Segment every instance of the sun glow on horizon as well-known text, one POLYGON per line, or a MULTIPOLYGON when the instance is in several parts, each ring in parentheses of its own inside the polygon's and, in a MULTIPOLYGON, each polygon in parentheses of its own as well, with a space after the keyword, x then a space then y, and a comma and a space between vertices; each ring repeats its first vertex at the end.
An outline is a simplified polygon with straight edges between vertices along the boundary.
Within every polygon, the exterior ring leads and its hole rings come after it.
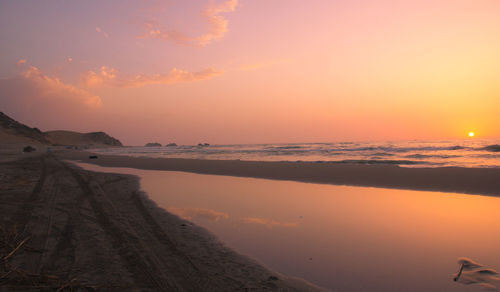
POLYGON ((469 138, 470 137, 474 137, 475 135, 475 133, 471 131, 471 132, 468 133, 469 138))

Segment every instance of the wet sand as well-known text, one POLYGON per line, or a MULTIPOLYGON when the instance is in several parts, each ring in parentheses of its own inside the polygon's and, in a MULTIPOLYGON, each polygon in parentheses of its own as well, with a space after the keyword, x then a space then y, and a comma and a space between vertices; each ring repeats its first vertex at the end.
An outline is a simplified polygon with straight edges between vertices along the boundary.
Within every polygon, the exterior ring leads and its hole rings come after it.
MULTIPOLYGON (((64 162, 56 156, 52 155, 34 155, 0 163, 0 261, 0 291, 219 291, 317 291, 321 289, 301 280, 289 278, 271 271, 256 262, 229 249, 206 230, 161 209, 140 191, 137 177, 120 174, 100 173, 86 171, 64 162)), ((68 153, 62 157, 83 155, 88 153, 68 153)))
POLYGON ((500 169, 476 169, 454 168, 415 169, 381 165, 351 165, 347 164, 223 161, 180 159, 140 158, 99 155, 99 159, 88 159, 89 152, 58 150, 51 154, 3 155, 0 161, 0 250, 0 291, 52 291, 56 290, 113 291, 295 291, 313 291, 321 289, 304 281, 287 277, 271 271, 260 264, 227 248, 208 231, 159 208, 140 191, 137 177, 121 174, 99 173, 82 170, 62 160, 79 160, 103 166, 175 171, 320 183, 438 191, 491 195, 500 196, 500 169))
POLYGON ((500 196, 500 168, 463 168, 457 167, 435 168, 405 168, 393 165, 365 165, 334 163, 280 162, 269 162, 226 160, 208 160, 134 157, 106 155, 99 155, 98 159, 88 159, 89 152, 79 151, 61 151, 57 155, 63 159, 78 160, 102 166, 117 167, 129 167, 148 170, 166 170, 191 172, 196 173, 285 180, 305 182, 358 186, 390 188, 474 194, 500 196))

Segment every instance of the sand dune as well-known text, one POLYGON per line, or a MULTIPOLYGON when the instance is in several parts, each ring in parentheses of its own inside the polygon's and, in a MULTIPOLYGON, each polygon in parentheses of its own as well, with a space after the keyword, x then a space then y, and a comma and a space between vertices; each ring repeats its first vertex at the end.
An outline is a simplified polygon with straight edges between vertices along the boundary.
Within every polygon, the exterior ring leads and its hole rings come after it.
POLYGON ((41 145, 54 145, 88 147, 117 147, 122 146, 120 141, 103 132, 98 132, 82 133, 71 131, 53 131, 43 132, 36 128, 32 128, 13 119, 0 111, 0 149, 7 145, 11 148, 17 145, 17 148, 22 149, 25 145, 38 146, 37 148, 46 148, 41 145))
POLYGON ((15 144, 43 145, 44 144, 35 139, 28 137, 20 135, 13 134, 0 128, 0 144, 4 145, 15 144))
POLYGON ((51 142, 47 139, 46 135, 37 128, 32 128, 21 123, 11 118, 2 112, 0 112, 0 144, 30 143, 43 144, 48 144, 51 142))
POLYGON ((80 132, 66 131, 59 130, 57 131, 49 131, 45 133, 52 144, 67 145, 75 145, 98 146, 114 146, 112 147, 122 146, 120 141, 110 136, 103 132, 79 133, 80 132))
POLYGON ((40 152, 45 151, 47 146, 39 141, 25 136, 19 135, 15 135, 8 132, 4 129, 0 128, 0 162, 5 161, 16 159, 20 155, 28 156, 34 154, 24 153, 22 151, 25 146, 29 145, 35 148, 37 150, 34 152, 40 152))

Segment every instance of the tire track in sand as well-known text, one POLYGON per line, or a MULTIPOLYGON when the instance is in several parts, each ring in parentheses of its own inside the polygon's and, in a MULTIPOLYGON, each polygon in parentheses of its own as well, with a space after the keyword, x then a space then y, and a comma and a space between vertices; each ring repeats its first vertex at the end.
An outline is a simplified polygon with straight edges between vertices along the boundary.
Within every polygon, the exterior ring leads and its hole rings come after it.
POLYGON ((185 290, 166 279, 156 276, 161 271, 151 259, 146 255, 141 253, 140 247, 138 247, 137 238, 133 235, 122 229, 119 224, 114 222, 117 219, 111 217, 117 214, 112 205, 105 201, 105 194, 97 194, 91 188, 88 183, 78 171, 72 168, 63 162, 59 161, 63 166, 74 178, 84 193, 87 199, 96 216, 99 225, 109 237, 114 248, 125 262, 130 273, 134 278, 136 284, 140 287, 152 287, 159 291, 174 291, 185 290))
POLYGON ((17 228, 20 232, 20 235, 26 236, 26 227, 30 220, 35 206, 35 203, 38 199, 42 189, 47 177, 47 167, 45 157, 40 158, 41 167, 41 171, 40 176, 35 186, 27 199, 17 210, 12 217, 12 221, 16 224, 17 228))
POLYGON ((132 195, 132 201, 134 206, 139 212, 144 220, 147 224, 155 238, 162 246, 168 249, 170 253, 174 254, 177 259, 188 265, 182 270, 174 271, 182 274, 177 278, 187 277, 190 284, 196 286, 193 288, 199 291, 207 291, 216 286, 214 284, 207 276, 203 276, 200 270, 186 254, 179 251, 174 243, 159 224, 153 217, 144 204, 140 196, 140 193, 136 191, 132 195))

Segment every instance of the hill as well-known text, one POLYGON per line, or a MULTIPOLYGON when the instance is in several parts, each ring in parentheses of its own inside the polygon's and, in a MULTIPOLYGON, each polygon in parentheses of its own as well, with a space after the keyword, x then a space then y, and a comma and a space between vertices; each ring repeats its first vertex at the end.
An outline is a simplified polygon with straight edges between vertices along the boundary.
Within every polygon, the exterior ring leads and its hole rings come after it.
POLYGON ((47 135, 42 132, 37 128, 32 128, 20 123, 6 115, 2 112, 0 112, 0 140, 3 143, 25 143, 46 144, 50 144, 50 142, 47 138, 47 135))
POLYGON ((52 145, 63 145, 86 146, 111 146, 118 147, 123 146, 120 141, 103 132, 98 132, 82 133, 70 131, 53 131, 43 132, 36 128, 32 128, 21 123, 13 119, 2 112, 0 112, 0 144, 19 144, 52 145))
POLYGON ((109 146, 113 146, 118 147, 123 146, 121 142, 114 138, 103 132, 98 132, 82 133, 70 131, 63 131, 51 131, 45 132, 48 138, 53 144, 62 145, 79 145, 100 146, 104 145, 109 146))

